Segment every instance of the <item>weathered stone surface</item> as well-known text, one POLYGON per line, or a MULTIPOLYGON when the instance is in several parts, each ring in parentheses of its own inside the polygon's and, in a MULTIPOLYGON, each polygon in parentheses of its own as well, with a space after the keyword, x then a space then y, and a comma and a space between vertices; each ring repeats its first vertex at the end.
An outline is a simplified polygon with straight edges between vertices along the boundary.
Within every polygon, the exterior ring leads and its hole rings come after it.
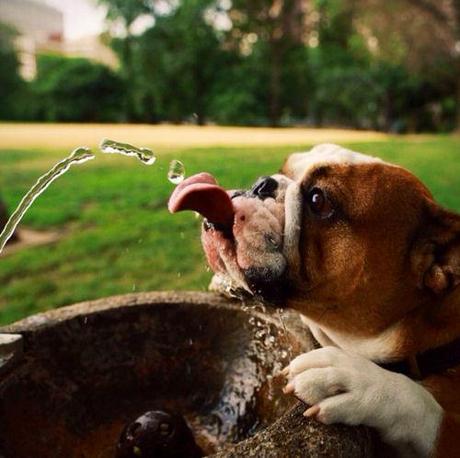
POLYGON ((21 334, 23 343, 22 357, 4 373, 0 373, 0 456, 19 458, 25 457, 112 458, 118 438, 125 424, 146 411, 158 408, 177 411, 187 419, 201 447, 211 454, 223 444, 240 443, 234 448, 220 453, 218 457, 269 456, 289 457, 306 456, 373 456, 369 432, 365 428, 327 427, 305 419, 300 413, 304 409, 299 407, 284 415, 295 403, 293 398, 282 395, 280 381, 271 377, 282 349, 289 349, 292 357, 311 348, 312 340, 295 312, 286 311, 284 315, 288 334, 283 334, 276 313, 257 310, 242 311, 240 304, 210 293, 140 293, 88 302, 33 316, 0 329, 0 333, 21 334), (254 337, 255 328, 247 320, 251 317, 274 337, 274 342, 265 349, 254 337), (243 442, 258 423, 260 432, 243 442), (218 421, 213 430, 211 419, 218 421))
POLYGON ((377 438, 370 429, 362 427, 349 427, 341 425, 323 425, 314 420, 305 418, 302 414, 306 409, 305 405, 301 401, 277 421, 253 437, 241 442, 234 447, 211 456, 215 458, 247 458, 251 457, 264 458, 335 458, 372 457, 376 455, 375 446, 377 438))
POLYGON ((20 361, 23 355, 23 337, 19 334, 0 334, 0 376, 10 369, 13 365, 20 361))

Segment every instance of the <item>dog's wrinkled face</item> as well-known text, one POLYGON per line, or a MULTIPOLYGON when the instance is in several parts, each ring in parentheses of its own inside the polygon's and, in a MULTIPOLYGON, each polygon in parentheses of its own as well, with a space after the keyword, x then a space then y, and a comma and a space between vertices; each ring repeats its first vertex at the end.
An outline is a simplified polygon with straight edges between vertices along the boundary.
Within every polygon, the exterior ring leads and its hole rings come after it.
POLYGON ((230 191, 229 195, 231 199, 234 215, 231 227, 224 227, 214 224, 207 220, 203 222, 202 241, 208 262, 213 271, 219 275, 224 284, 234 290, 242 290, 271 299, 279 299, 279 295, 285 290, 285 283, 287 279, 288 263, 284 252, 285 242, 285 202, 287 188, 294 182, 283 175, 275 175, 271 177, 260 177, 249 191, 230 191))
POLYGON ((334 145, 320 145, 310 152, 290 155, 279 174, 258 179, 251 190, 224 192, 209 176, 192 178, 170 199, 171 210, 195 209, 205 216, 202 233, 202 241, 210 267, 224 283, 234 289, 245 290, 272 301, 284 303, 319 321, 327 314, 328 326, 343 327, 344 321, 355 334, 374 334, 405 315, 417 301, 421 283, 433 261, 425 251, 413 254, 421 233, 428 225, 428 206, 434 205, 429 192, 419 180, 402 168, 385 163, 381 160, 350 151, 334 145))

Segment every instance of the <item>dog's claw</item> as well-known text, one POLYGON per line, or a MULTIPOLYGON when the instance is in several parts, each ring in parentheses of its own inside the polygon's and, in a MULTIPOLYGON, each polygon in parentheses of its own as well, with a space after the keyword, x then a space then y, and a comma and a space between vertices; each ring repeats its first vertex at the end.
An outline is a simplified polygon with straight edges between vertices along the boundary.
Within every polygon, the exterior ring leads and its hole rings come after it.
POLYGON ((320 409, 321 408, 317 405, 314 405, 309 408, 303 413, 304 416, 309 418, 314 417, 319 413, 320 409))
POLYGON ((283 393, 285 394, 289 394, 294 392, 294 385, 292 383, 288 383, 283 389, 283 393))

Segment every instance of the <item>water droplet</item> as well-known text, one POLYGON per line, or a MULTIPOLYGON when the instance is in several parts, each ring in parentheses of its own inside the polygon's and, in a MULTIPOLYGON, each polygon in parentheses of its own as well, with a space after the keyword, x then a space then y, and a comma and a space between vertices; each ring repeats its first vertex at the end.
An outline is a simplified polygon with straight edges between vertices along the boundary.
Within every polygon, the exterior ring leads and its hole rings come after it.
POLYGON ((121 154, 127 156, 133 156, 138 158, 142 162, 147 165, 152 165, 156 161, 156 157, 151 149, 143 147, 139 148, 129 144, 125 143, 118 142, 108 139, 104 139, 100 145, 100 149, 103 153, 112 154, 121 154))
POLYGON ((185 168, 182 162, 181 162, 177 160, 172 160, 170 163, 168 173, 168 180, 173 184, 177 185, 183 181, 185 177, 185 168))

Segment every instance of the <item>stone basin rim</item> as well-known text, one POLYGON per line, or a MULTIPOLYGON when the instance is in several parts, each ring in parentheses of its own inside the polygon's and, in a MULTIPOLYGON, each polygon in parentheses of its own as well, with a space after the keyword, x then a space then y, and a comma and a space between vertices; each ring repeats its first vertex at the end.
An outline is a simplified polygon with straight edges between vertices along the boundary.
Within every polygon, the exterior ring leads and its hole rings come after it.
MULTIPOLYGON (((17 333, 38 331, 63 322, 83 315, 88 316, 116 309, 120 310, 143 306, 150 307, 169 305, 190 305, 203 306, 213 309, 234 311, 238 313, 244 313, 241 300, 235 299, 229 299, 217 293, 211 292, 183 291, 151 291, 109 296, 93 300, 85 301, 34 314, 28 317, 0 327, 0 333, 17 333)), ((266 321, 278 322, 268 313, 252 310, 251 314, 263 316, 266 321)), ((256 302, 247 301, 247 305, 255 305, 256 302)), ((297 313, 289 310, 286 314, 291 315, 297 313)))

